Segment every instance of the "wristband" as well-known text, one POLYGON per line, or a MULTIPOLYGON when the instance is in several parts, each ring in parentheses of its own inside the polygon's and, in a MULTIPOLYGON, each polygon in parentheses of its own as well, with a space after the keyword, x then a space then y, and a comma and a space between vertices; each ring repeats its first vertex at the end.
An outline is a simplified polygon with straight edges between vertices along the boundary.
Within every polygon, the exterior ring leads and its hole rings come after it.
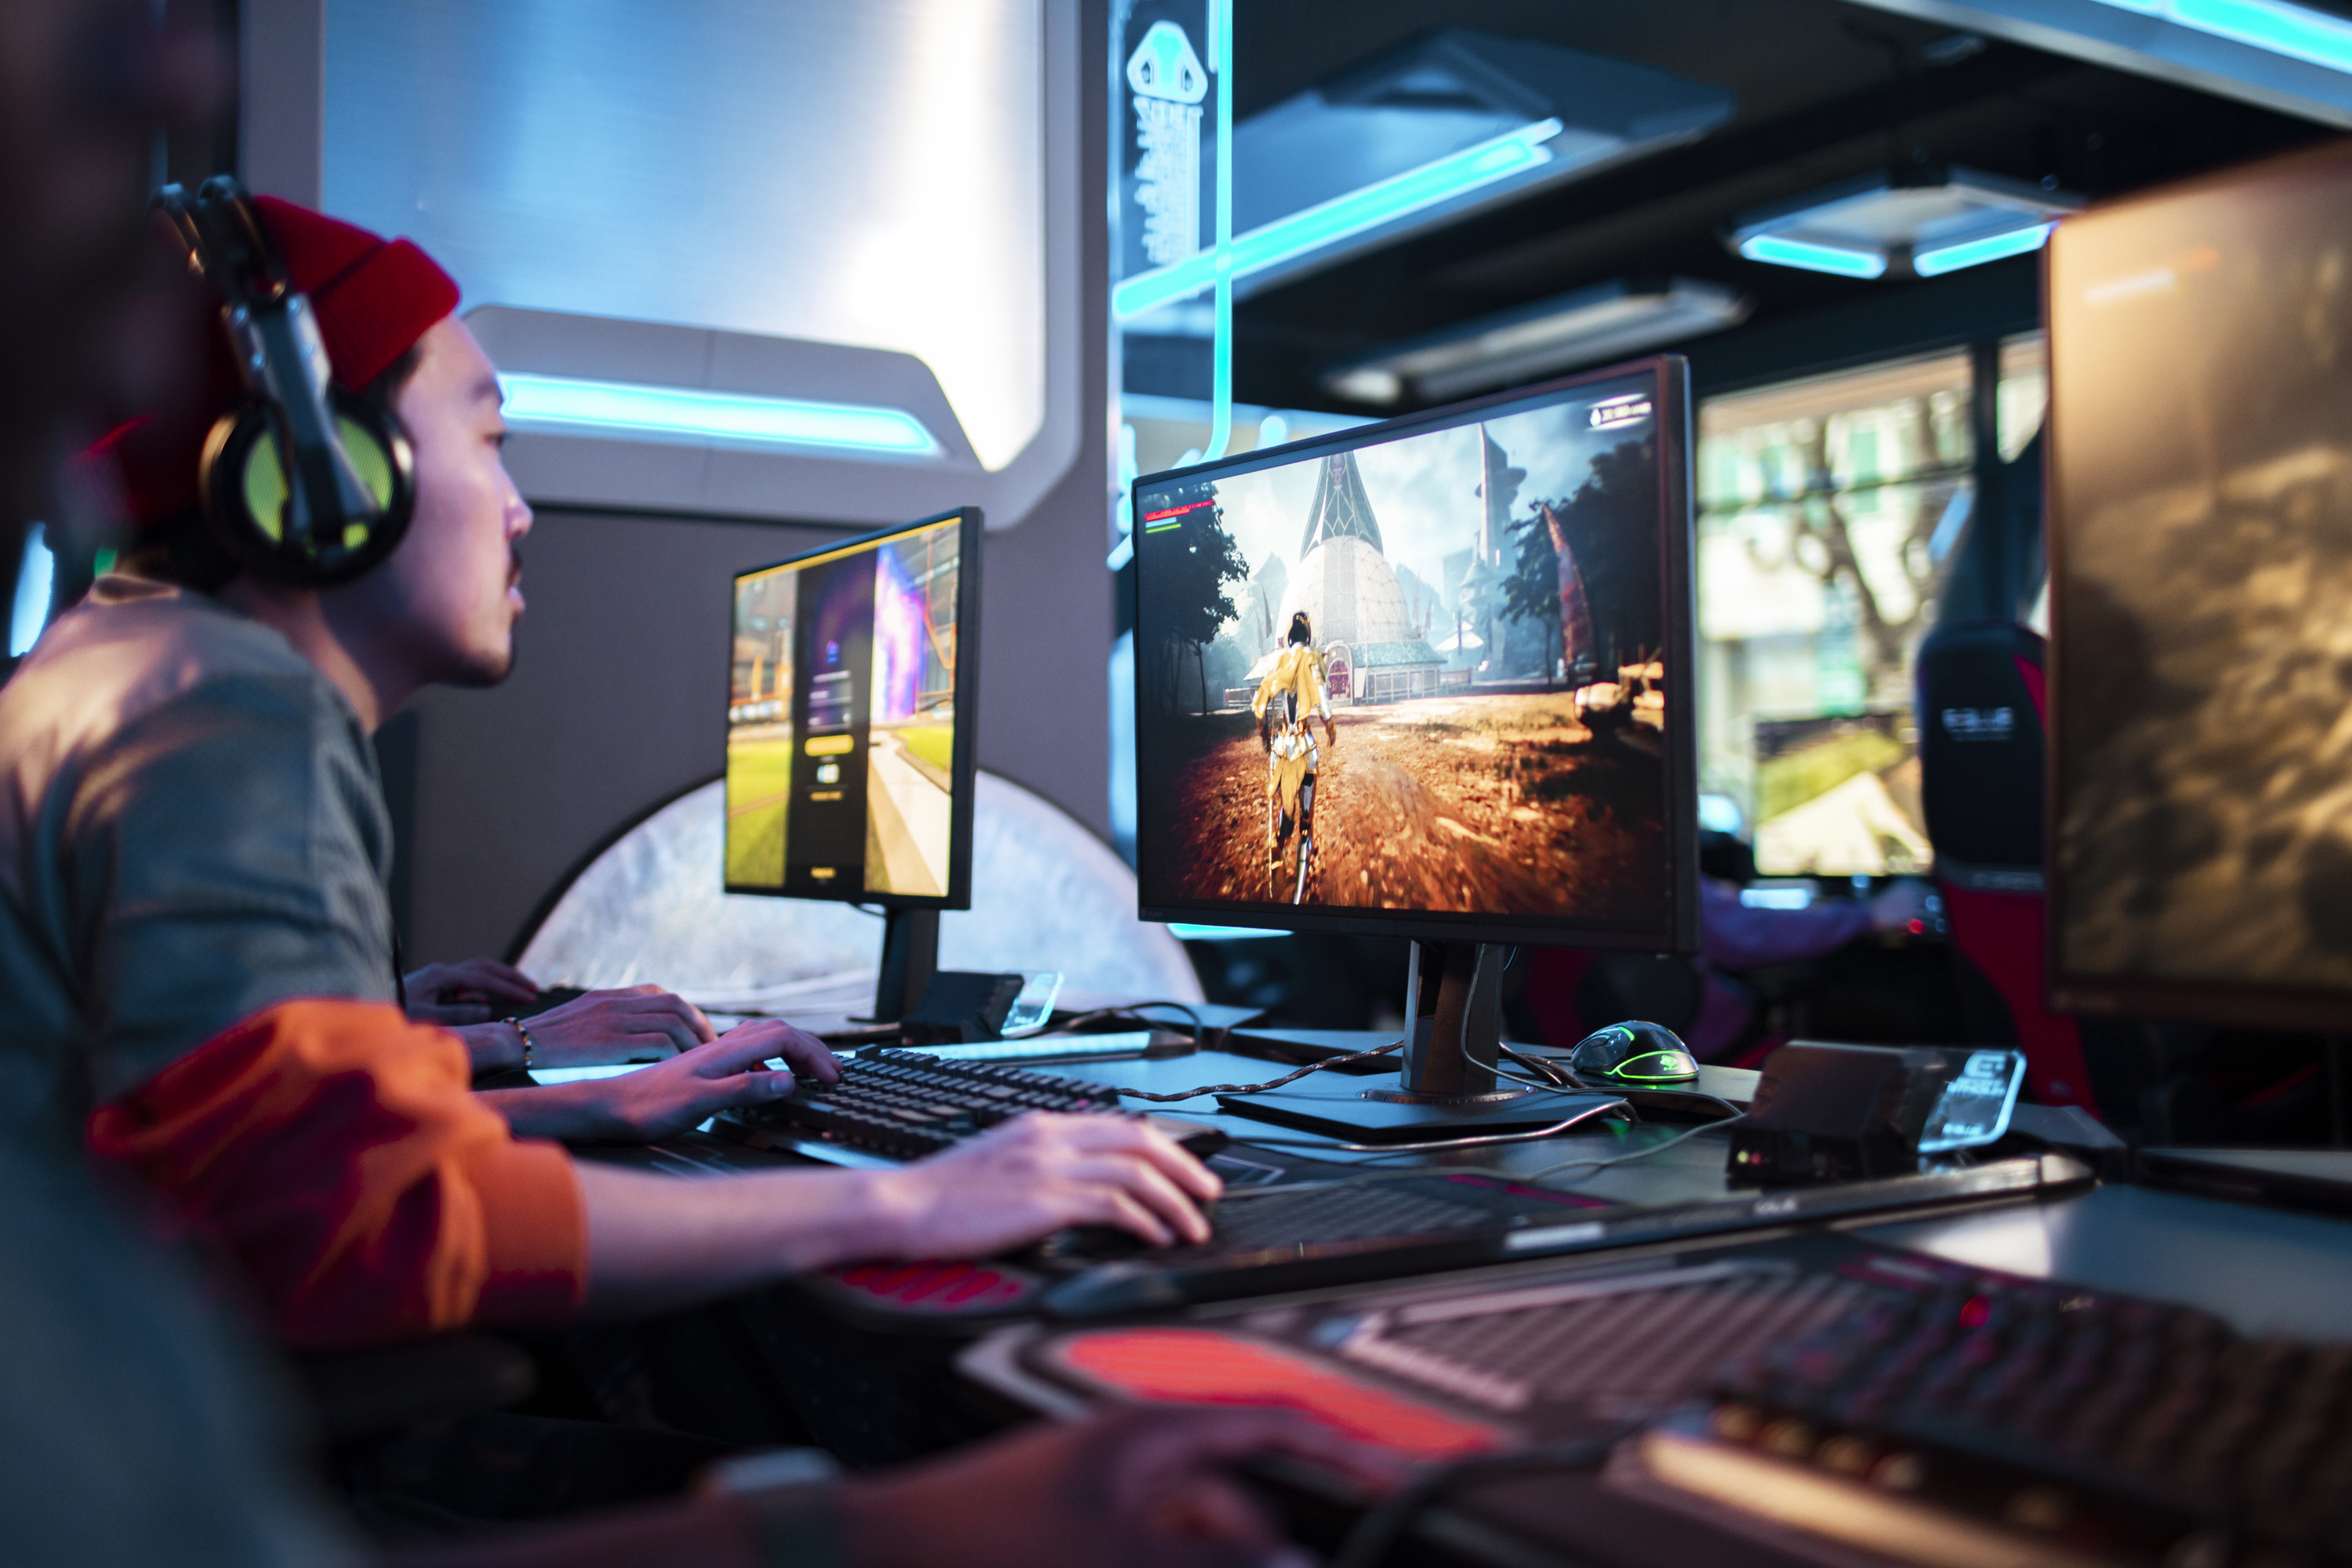
POLYGON ((731 1496, 749 1509, 765 1568, 839 1568, 846 1558, 838 1493, 839 1467, 823 1451, 801 1448, 756 1452, 717 1462, 703 1472, 696 1489, 701 1496, 731 1496))
POLYGON ((517 1032, 520 1044, 521 1051, 520 1070, 529 1071, 532 1065, 533 1043, 523 1020, 518 1017, 509 1017, 507 1021, 517 1032))

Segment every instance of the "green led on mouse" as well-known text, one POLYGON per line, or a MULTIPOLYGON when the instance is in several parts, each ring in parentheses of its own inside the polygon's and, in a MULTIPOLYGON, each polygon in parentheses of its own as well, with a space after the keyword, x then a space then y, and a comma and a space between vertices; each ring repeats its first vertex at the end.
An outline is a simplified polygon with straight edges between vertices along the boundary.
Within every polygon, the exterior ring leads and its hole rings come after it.
POLYGON ((1597 1030, 1574 1046, 1568 1061, 1569 1069, 1580 1079, 1633 1086, 1681 1085, 1695 1081, 1698 1074, 1698 1064, 1676 1033, 1654 1022, 1629 1020, 1597 1030))

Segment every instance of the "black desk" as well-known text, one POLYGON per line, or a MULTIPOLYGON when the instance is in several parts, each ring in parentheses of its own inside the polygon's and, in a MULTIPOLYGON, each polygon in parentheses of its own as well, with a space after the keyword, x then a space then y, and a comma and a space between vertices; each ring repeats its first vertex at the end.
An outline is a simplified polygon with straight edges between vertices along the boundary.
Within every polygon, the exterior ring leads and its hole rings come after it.
POLYGON ((1977 1266, 2201 1308, 2223 1319, 2242 1332, 2327 1340, 2352 1338, 2352 1221, 2126 1185, 2111 1185, 2052 1199, 1909 1223, 1859 1228, 1858 1235, 1977 1266))
MULTIPOLYGON (((2004 1203, 1899 1223, 1852 1221, 1842 1226, 1874 1240, 2000 1270, 2201 1307, 2250 1331, 2336 1339, 2352 1337, 2352 1222, 2129 1186, 2104 1186, 2035 1201, 2004 1203)), ((778 1378, 806 1396, 817 1436, 855 1465, 903 1459, 981 1434, 992 1418, 972 1407, 952 1365, 964 1340, 941 1334, 889 1333, 833 1319, 809 1296, 788 1286, 767 1292, 749 1321, 778 1378)), ((1713 1541, 1726 1561, 1768 1564, 1780 1561, 1582 1480, 1549 1479, 1493 1489, 1504 1512, 1576 1523, 1549 1532, 1567 1563, 1623 1565, 1714 1560, 1713 1541)), ((1550 1184, 1615 1200, 1651 1204, 1707 1198, 1723 1193, 1726 1134, 1706 1133, 1649 1159, 1598 1170, 1562 1172, 1550 1184)), ((1687 1122, 1587 1131, 1541 1142, 1405 1155, 1328 1152, 1319 1157, 1377 1169, 1483 1165, 1526 1173, 1588 1150, 1619 1155, 1687 1131, 1687 1122)), ((1176 1058, 1036 1064, 1042 1071, 1161 1091, 1210 1083, 1265 1081, 1288 1069, 1265 1058, 1210 1050, 1176 1058)), ((1318 1142, 1311 1135, 1221 1112, 1206 1099, 1149 1109, 1219 1126, 1241 1142, 1268 1136, 1318 1142)), ((1710 1070, 1705 1088, 1745 1100, 1754 1077, 1710 1070)))

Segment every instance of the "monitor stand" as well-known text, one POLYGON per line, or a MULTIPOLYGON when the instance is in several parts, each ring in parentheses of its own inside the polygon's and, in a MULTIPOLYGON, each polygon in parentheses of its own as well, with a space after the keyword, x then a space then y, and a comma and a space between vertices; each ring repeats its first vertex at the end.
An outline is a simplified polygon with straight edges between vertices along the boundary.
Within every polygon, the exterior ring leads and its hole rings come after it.
POLYGON ((877 1024, 898 1023, 919 1005, 938 966, 940 910, 929 908, 907 909, 889 907, 884 910, 886 922, 881 963, 874 1010, 870 1018, 851 1021, 877 1024))
POLYGON ((1406 1007, 1412 1026, 1398 1079, 1367 1087, 1364 1078, 1321 1072, 1266 1094, 1220 1096, 1220 1108, 1229 1112, 1354 1142, 1399 1142, 1540 1130, 1612 1098, 1594 1094, 1526 1089, 1497 1078, 1501 974, 1509 950, 1497 944, 1415 942, 1411 949, 1406 1007))

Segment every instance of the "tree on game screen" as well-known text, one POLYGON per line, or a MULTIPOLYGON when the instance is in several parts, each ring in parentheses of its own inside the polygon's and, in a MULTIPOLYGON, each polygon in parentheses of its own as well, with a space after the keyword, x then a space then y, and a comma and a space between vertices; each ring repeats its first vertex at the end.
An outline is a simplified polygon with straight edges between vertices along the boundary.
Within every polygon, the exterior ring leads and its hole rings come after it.
POLYGON ((1582 600, 1589 609, 1596 646, 1590 659, 1596 679, 1613 679, 1617 667, 1643 659, 1658 647, 1659 562, 1651 529, 1655 509, 1655 449, 1651 440, 1628 441, 1594 456, 1586 481, 1566 499, 1534 505, 1511 527, 1517 548, 1517 569, 1504 585, 1508 615, 1543 620, 1550 626, 1553 647, 1565 657, 1561 630, 1568 574, 1580 579, 1582 600), (1564 575, 1559 544, 1564 542, 1570 563, 1564 575))

